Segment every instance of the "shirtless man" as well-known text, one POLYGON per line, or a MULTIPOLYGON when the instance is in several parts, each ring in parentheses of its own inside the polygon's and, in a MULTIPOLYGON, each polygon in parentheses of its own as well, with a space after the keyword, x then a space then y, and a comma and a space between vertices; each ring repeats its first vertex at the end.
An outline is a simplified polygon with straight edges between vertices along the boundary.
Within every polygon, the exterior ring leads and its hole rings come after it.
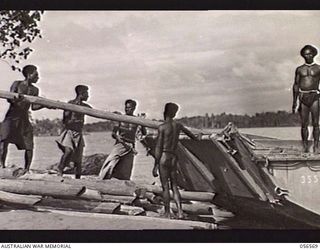
POLYGON ((311 112, 313 131, 313 135, 314 143, 313 147, 314 153, 319 153, 319 94, 320 66, 314 62, 314 58, 318 52, 316 48, 310 45, 306 45, 301 49, 300 54, 305 59, 305 63, 297 68, 295 74, 295 79, 293 87, 293 99, 292 112, 295 113, 297 105, 297 100, 299 96, 299 102, 300 104, 298 110, 300 114, 301 120, 301 134, 303 145, 304 152, 309 152, 308 141, 309 132, 308 129, 309 119, 309 115, 311 112))
MULTIPOLYGON (((71 161, 74 162, 75 172, 75 178, 80 180, 81 176, 81 167, 82 163, 83 149, 85 145, 82 133, 83 128, 84 124, 84 114, 68 111, 64 111, 63 116, 63 121, 64 129, 60 137, 60 140, 56 141, 58 145, 58 147, 62 150, 63 154, 60 161, 58 168, 58 175, 61 176, 63 175, 63 170, 71 161)), ((74 100, 69 101, 69 103, 91 108, 91 106, 84 102, 87 101, 89 96, 88 91, 88 86, 84 85, 78 85, 75 87, 76 97, 74 100)))
MULTIPOLYGON (((115 141, 114 147, 103 164, 99 174, 99 179, 107 179, 116 178, 122 180, 130 180, 133 167, 134 155, 136 154, 135 147, 135 141, 137 134, 138 125, 124 122, 119 122, 117 126, 114 127, 112 133, 112 137, 115 141)), ((125 102, 125 114, 129 116, 134 116, 134 112, 136 108, 137 102, 131 99, 127 99, 125 102)), ((141 135, 145 135, 147 130, 143 127, 140 127, 140 131, 141 135)))
POLYGON ((166 103, 164 111, 164 116, 165 122, 159 126, 158 131, 158 136, 155 151, 155 164, 153 170, 153 176, 156 177, 158 176, 158 169, 160 173, 160 178, 163 190, 163 196, 165 207, 165 212, 164 217, 170 218, 170 185, 173 192, 173 198, 176 204, 178 212, 178 218, 183 218, 183 213, 181 205, 181 198, 180 193, 178 189, 177 182, 177 157, 176 152, 178 144, 179 136, 181 131, 191 138, 197 140, 196 136, 192 134, 189 130, 182 125, 173 120, 179 108, 177 104, 173 103, 166 103))
MULTIPOLYGON (((26 172, 28 172, 32 161, 34 144, 33 139, 33 128, 29 119, 30 106, 33 111, 44 108, 44 106, 36 104, 31 104, 23 97, 24 93, 26 95, 38 96, 39 90, 34 84, 39 80, 39 76, 36 65, 28 65, 23 68, 22 73, 25 78, 24 80, 16 81, 11 85, 10 92, 19 93, 19 98, 7 101, 11 103, 1 127, 0 150, 0 166, 5 169, 5 164, 9 143, 15 144, 18 150, 25 150, 25 163, 24 167, 26 172)), ((54 108, 48 107, 46 107, 52 109, 54 108)))

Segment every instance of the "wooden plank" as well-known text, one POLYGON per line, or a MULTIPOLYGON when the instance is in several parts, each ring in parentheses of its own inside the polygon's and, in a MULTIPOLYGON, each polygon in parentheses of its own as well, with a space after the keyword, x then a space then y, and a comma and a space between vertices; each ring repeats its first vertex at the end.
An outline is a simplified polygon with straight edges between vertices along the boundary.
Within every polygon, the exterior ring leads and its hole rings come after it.
POLYGON ((261 200, 265 200, 264 201, 268 200, 264 192, 248 172, 247 170, 242 170, 237 162, 227 151, 220 143, 213 138, 212 137, 212 141, 220 150, 220 152, 224 154, 226 159, 230 162, 230 165, 232 168, 246 184, 251 190, 253 192, 259 196, 261 200))
MULTIPOLYGON (((212 213, 210 209, 210 208, 213 204, 206 204, 199 202, 201 203, 196 203, 188 204, 182 203, 182 209, 185 213, 195 215, 211 215, 212 213)), ((137 206, 142 207, 147 211, 150 211, 158 213, 163 213, 164 209, 164 205, 152 204, 147 201, 142 199, 138 199, 134 204, 137 206)), ((177 208, 175 202, 171 201, 170 204, 170 209, 175 212, 177 212, 177 208)))
POLYGON ((76 197, 80 195, 85 192, 85 187, 80 185, 78 186, 70 185, 62 183, 57 184, 57 183, 46 181, 41 181, 19 180, 10 180, 4 179, 0 181, 0 190, 3 191, 20 194, 37 195, 46 196, 63 197, 67 198, 72 197, 76 197))
POLYGON ((133 204, 137 198, 138 197, 130 196, 120 196, 104 194, 102 196, 102 201, 109 202, 114 202, 122 204, 127 205, 133 204))
POLYGON ((59 209, 64 209, 76 211, 83 211, 90 212, 103 213, 110 214, 114 213, 120 209, 120 203, 102 202, 90 201, 82 200, 60 199, 58 199, 50 197, 46 197, 36 204, 37 207, 49 207, 59 209))
MULTIPOLYGON (((207 202, 213 201, 214 197, 215 197, 215 193, 207 192, 190 191, 178 190, 180 191, 181 199, 185 200, 204 201, 209 201, 207 202)), ((138 186, 139 186, 146 189, 148 193, 149 192, 152 192, 156 194, 161 195, 163 191, 162 192, 162 187, 158 185, 138 184, 138 186)), ((173 194, 171 190, 170 192, 170 196, 173 197, 173 194)))

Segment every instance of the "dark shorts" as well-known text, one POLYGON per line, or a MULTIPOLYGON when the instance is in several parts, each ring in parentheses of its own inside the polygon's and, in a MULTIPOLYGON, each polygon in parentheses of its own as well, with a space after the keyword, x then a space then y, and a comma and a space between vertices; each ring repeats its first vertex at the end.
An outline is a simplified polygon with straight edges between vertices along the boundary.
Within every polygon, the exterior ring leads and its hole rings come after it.
POLYGON ((311 92, 309 93, 300 93, 299 98, 300 102, 300 106, 299 109, 301 109, 301 104, 303 104, 309 108, 311 108, 311 106, 312 106, 314 102, 319 100, 319 94, 315 92, 311 92))
POLYGON ((31 150, 34 148, 33 135, 33 129, 31 124, 29 120, 9 119, 5 119, 1 125, 1 142, 11 143, 16 145, 17 149, 22 150, 31 150))

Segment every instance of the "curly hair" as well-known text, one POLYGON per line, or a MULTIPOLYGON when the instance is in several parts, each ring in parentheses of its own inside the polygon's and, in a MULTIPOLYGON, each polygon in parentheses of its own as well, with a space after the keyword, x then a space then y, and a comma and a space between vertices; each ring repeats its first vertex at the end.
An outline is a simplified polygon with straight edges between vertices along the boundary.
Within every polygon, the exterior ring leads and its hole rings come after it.
POLYGON ((300 54, 302 57, 304 52, 304 51, 308 49, 311 51, 314 56, 315 56, 319 53, 318 52, 317 48, 311 45, 306 45, 301 49, 300 54))

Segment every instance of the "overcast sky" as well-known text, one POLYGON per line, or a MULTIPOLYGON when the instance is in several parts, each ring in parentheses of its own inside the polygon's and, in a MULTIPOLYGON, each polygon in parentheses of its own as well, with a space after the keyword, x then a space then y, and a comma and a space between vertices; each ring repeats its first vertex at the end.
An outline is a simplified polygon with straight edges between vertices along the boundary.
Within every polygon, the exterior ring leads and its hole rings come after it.
MULTIPOLYGON (((35 51, 25 64, 34 64, 39 67, 40 79, 37 84, 40 89, 40 95, 53 99, 67 101, 74 98, 74 87, 78 84, 88 84, 90 88, 90 98, 88 102, 97 109, 113 111, 118 110, 123 111, 124 99, 131 98, 138 101, 138 112, 145 112, 149 118, 161 118, 164 104, 169 101, 176 102, 182 107, 178 117, 222 113, 252 114, 265 111, 291 110, 292 98, 291 88, 293 83, 295 68, 303 63, 298 51, 306 44, 320 45, 320 11, 208 11, 186 12, 146 11, 142 12, 126 11, 117 12, 105 11, 46 11, 41 24, 43 38, 30 45, 35 51)), ((12 71, 6 63, 0 61, 1 89, 8 90, 12 82, 17 79, 22 79, 21 73, 12 71)), ((33 112, 33 117, 39 119, 61 117, 62 111, 43 110, 33 112)), ((3 117, 8 107, 5 101, 1 100, 0 112, 3 117)))

